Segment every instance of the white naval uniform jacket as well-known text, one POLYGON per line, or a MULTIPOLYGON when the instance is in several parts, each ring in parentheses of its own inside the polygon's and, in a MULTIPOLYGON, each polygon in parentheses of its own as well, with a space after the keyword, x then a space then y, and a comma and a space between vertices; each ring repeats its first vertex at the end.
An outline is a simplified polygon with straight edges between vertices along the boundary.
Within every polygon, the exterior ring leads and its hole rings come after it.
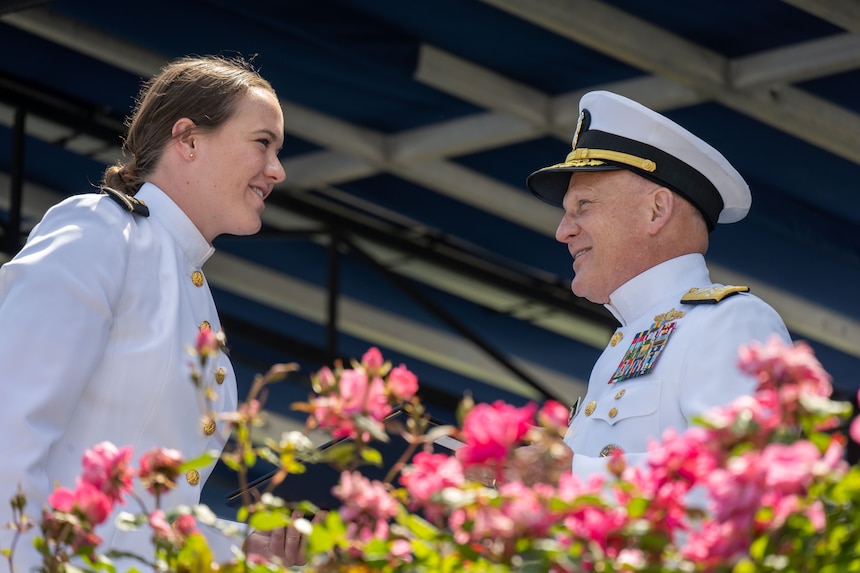
MULTIPOLYGON (((135 196, 149 207, 149 218, 131 213, 108 196, 91 193, 68 198, 49 210, 31 233, 21 253, 0 268, 0 417, 0 523, 10 521, 8 500, 20 482, 28 498, 28 514, 38 519, 43 505, 56 483, 73 490, 80 472, 83 451, 106 439, 119 446, 132 445, 136 469, 138 456, 155 447, 177 448, 187 460, 223 445, 227 428, 221 422, 210 437, 202 429, 203 400, 190 379, 191 358, 184 349, 193 345, 204 320, 217 332, 221 326, 207 281, 195 286, 192 276, 215 251, 178 206, 156 186, 146 183, 135 196)), ((152 558, 151 532, 146 528, 132 541, 128 533, 115 534, 112 517, 96 531, 108 546, 122 547, 152 558)), ((207 380, 214 380, 214 369, 225 368, 223 384, 214 383, 217 392, 216 411, 234 410, 237 402, 236 381, 228 358, 222 355, 209 369, 207 380)), ((162 503, 162 509, 198 503, 201 489, 212 469, 199 470, 199 483, 183 478, 162 503)), ((29 538, 17 543, 16 562, 18 572, 27 572, 35 555, 29 538)), ((9 547, 10 534, 3 529, 0 546, 9 547)), ((132 501, 122 509, 139 513, 139 506, 132 501)), ((139 491, 151 510, 152 496, 139 491)))
POLYGON ((635 277, 613 292, 606 306, 620 323, 611 342, 598 359, 590 375, 587 392, 566 433, 565 440, 573 451, 573 472, 583 477, 606 472, 607 455, 616 448, 623 450, 628 464, 640 464, 646 459, 648 442, 660 439, 666 429, 673 428, 681 432, 692 424, 693 418, 713 406, 729 404, 735 397, 754 392, 756 380, 738 371, 738 348, 754 340, 764 342, 775 332, 788 343, 790 338, 783 321, 769 305, 749 293, 736 293, 714 304, 682 304, 681 299, 690 289, 717 286, 712 283, 703 256, 690 254, 667 261, 635 277), (675 323, 661 351, 646 374, 611 382, 620 366, 629 374, 642 364, 622 363, 637 334, 650 331, 656 317, 675 323))

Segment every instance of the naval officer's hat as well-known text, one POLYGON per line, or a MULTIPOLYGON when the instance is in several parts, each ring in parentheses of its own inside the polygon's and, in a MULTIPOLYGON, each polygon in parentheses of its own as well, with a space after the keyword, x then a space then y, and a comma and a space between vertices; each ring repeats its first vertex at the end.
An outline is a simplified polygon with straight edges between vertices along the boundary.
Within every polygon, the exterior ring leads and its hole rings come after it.
POLYGON ((744 219, 751 205, 751 194, 748 186, 741 176, 717 150, 679 125, 634 101, 607 91, 594 91, 583 96, 580 102, 580 117, 572 143, 572 149, 564 162, 538 170, 528 177, 527 185, 536 196, 553 205, 560 206, 568 188, 571 172, 627 169, 674 191, 689 201, 701 211, 710 230, 718 223, 731 223, 744 219))

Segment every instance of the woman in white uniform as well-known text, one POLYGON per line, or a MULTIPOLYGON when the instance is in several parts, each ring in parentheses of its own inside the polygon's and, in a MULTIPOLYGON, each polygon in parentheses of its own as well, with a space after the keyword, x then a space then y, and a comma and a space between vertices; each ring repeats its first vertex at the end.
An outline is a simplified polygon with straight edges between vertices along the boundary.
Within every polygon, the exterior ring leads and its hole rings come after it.
MULTIPOLYGON (((143 85, 124 145, 130 161, 106 169, 101 192, 71 196, 49 210, 32 232, 22 250, 0 269, 0 416, 4 430, 0 436, 0 498, 9 499, 20 485, 28 499, 27 513, 36 518, 56 484, 74 488, 85 450, 104 440, 133 448, 136 457, 155 447, 175 448, 189 458, 223 446, 230 430, 223 424, 204 419, 205 408, 190 378, 190 360, 184 350, 204 327, 217 331, 222 328, 202 266, 213 253, 212 241, 221 234, 248 235, 259 231, 265 200, 285 175, 277 154, 283 144, 284 120, 273 87, 243 60, 214 57, 177 59, 143 85)), ((237 405, 236 384, 230 361, 222 354, 206 374, 217 383, 215 411, 232 411, 237 405)), ((104 538, 104 548, 124 549, 151 557, 151 532, 144 530, 135 535, 115 532, 112 517, 97 532, 104 538)), ((211 467, 189 473, 163 502, 163 507, 197 503, 211 467)), ((15 545, 16 570, 26 572, 39 560, 28 536, 15 545)), ((1 502, 0 523, 11 521, 8 502, 1 502)), ((3 529, 0 546, 10 547, 11 531, 3 529)))

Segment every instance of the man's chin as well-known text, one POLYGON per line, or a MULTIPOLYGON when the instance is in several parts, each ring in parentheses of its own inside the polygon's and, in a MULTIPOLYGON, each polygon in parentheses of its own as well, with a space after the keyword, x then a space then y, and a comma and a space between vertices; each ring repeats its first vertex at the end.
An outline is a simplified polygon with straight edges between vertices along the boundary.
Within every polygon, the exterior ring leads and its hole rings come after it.
POLYGON ((596 293, 591 290, 585 285, 578 281, 574 278, 571 284, 571 289, 574 294, 579 297, 587 300, 590 302, 597 304, 607 304, 609 301, 607 296, 596 293))

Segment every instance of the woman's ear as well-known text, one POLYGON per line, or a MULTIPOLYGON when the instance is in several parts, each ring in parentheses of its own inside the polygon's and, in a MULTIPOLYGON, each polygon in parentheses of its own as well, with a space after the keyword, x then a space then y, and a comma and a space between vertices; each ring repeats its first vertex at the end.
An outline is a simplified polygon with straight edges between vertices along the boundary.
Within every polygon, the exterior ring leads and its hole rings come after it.
POLYGON ((181 118, 174 123, 172 130, 172 136, 175 147, 186 160, 193 160, 195 151, 195 124, 191 119, 185 118, 181 118))
POLYGON ((655 235, 668 223, 675 208, 676 195, 666 187, 658 187, 651 192, 649 205, 651 218, 649 225, 649 233, 655 235))

